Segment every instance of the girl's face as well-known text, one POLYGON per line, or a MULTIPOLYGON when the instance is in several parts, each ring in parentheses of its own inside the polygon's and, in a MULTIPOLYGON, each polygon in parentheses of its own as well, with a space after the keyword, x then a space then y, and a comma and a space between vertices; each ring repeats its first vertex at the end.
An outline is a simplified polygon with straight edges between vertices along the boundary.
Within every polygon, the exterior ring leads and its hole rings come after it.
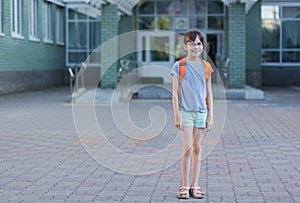
POLYGON ((188 44, 184 44, 184 49, 187 51, 187 55, 191 57, 199 57, 203 50, 203 44, 200 40, 198 35, 193 43, 192 41, 187 43, 188 44))

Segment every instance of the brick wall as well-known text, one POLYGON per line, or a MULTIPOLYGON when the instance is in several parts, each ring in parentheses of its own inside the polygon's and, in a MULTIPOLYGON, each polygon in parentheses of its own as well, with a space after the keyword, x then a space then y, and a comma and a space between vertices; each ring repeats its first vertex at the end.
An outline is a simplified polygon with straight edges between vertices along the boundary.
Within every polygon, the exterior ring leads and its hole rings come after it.
POLYGON ((245 77, 246 55, 246 37, 245 4, 243 3, 231 3, 228 10, 228 31, 229 48, 228 46, 230 62, 229 69, 229 78, 228 82, 229 88, 244 88, 245 84, 245 77))
POLYGON ((101 29, 101 44, 102 42, 101 49, 101 88, 114 88, 117 83, 117 74, 118 62, 115 60, 118 59, 118 40, 107 41, 119 35, 118 13, 118 9, 117 5, 113 4, 102 5, 102 13, 101 20, 102 18, 101 29), (114 63, 111 65, 109 64, 114 63))

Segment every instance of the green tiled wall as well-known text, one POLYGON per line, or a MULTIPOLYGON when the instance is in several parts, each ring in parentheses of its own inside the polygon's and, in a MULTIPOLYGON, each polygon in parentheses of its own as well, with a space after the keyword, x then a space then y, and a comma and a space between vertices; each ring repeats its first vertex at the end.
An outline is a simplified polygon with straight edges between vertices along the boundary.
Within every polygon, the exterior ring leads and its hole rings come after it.
POLYGON ((229 67, 229 80, 228 82, 229 88, 243 88, 245 85, 245 79, 246 45, 246 41, 245 10, 245 3, 233 3, 229 5, 228 20, 228 26, 229 33, 228 31, 229 48, 228 46, 230 62, 229 67))

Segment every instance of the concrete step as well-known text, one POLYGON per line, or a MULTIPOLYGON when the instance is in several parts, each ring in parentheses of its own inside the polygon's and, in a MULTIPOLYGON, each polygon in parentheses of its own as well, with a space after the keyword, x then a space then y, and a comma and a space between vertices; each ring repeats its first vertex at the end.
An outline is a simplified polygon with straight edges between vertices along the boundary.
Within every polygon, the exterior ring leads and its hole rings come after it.
POLYGON ((151 86, 146 86, 142 88, 137 91, 137 99, 172 99, 171 86, 170 87, 166 85, 165 86, 161 86, 149 85, 151 86))
MULTIPOLYGON (((100 89, 102 88, 94 89, 87 89, 83 92, 82 92, 74 99, 76 103, 102 103, 109 104, 112 102, 112 98, 113 94, 119 93, 121 98, 122 97, 138 99, 162 99, 171 100, 172 98, 171 88, 171 84, 162 84, 158 85, 136 85, 131 87, 127 87, 123 94, 118 91, 115 92, 114 89, 100 89)), ((219 85, 213 85, 213 91, 214 99, 224 100, 225 99, 232 100, 236 99, 243 100, 259 100, 264 99, 264 93, 262 90, 247 86, 241 89, 224 89, 224 87, 219 85)))

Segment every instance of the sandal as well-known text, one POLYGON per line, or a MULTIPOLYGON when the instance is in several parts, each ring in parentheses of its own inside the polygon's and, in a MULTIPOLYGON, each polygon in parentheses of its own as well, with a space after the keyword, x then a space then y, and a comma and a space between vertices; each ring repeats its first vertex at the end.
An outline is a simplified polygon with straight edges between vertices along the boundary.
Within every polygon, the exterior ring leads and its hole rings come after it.
POLYGON ((189 191, 189 192, 195 199, 199 199, 204 198, 206 192, 201 190, 201 188, 199 187, 192 187, 189 191))
POLYGON ((183 186, 179 188, 179 192, 177 197, 180 199, 189 199, 190 196, 189 191, 190 188, 188 187, 183 186))

